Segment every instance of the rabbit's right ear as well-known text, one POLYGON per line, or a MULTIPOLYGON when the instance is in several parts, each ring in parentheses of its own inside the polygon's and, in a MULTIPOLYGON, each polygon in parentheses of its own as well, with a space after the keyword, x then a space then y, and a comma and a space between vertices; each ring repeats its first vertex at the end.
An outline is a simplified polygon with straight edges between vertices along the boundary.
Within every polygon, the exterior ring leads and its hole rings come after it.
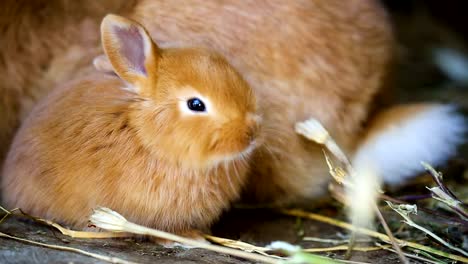
POLYGON ((151 87, 157 80, 156 72, 159 56, 159 50, 157 46, 143 27, 136 22, 116 15, 107 15, 103 20, 101 24, 101 35, 103 47, 111 65, 117 75, 122 79, 133 86, 136 92, 142 93, 146 87, 151 87))
POLYGON ((97 71, 105 73, 114 73, 114 70, 112 65, 106 55, 99 55, 93 59, 93 65, 97 71))

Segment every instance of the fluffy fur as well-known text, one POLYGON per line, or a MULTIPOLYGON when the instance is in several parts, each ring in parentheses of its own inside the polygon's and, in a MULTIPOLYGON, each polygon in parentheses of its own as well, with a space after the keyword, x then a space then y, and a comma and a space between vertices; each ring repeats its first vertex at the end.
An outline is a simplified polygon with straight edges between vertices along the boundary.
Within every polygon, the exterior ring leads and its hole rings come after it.
POLYGON ((161 1, 143 0, 135 7, 132 17, 145 25, 150 33, 161 45, 170 46, 196 45, 206 47, 221 53, 240 71, 258 96, 259 111, 263 119, 259 140, 263 144, 253 153, 252 168, 244 197, 248 200, 281 204, 312 198, 325 193, 329 177, 320 148, 297 135, 294 131, 294 123, 313 117, 317 118, 346 149, 351 150, 362 129, 362 123, 367 120, 377 93, 383 90, 392 54, 392 33, 386 14, 376 1, 343 1, 337 0, 293 1, 286 4, 282 1, 212 1, 193 0, 191 4, 177 5, 172 1, 161 1))
POLYGON ((241 187, 246 179, 248 165, 245 159, 254 139, 258 119, 254 118, 255 102, 250 88, 238 73, 219 55, 202 49, 177 49, 161 50, 149 38, 142 27, 132 21, 114 16, 109 16, 104 19, 102 26, 104 48, 116 72, 122 79, 109 75, 92 75, 64 85, 56 90, 34 108, 34 114, 27 118, 14 140, 11 151, 6 159, 2 182, 7 207, 19 207, 34 215, 59 221, 74 227, 83 228, 92 209, 97 206, 109 207, 135 222, 160 229, 183 234, 193 229, 205 229, 239 196, 241 187), (205 114, 183 115, 179 108, 180 96, 193 94, 194 90, 211 101, 212 108, 205 114), (130 40, 136 46, 151 46, 144 54, 135 54, 122 49, 130 40))
POLYGON ((93 57, 102 52, 99 36, 99 25, 104 15, 110 12, 119 12, 130 11, 136 1, 130 0, 107 0, 97 1, 91 0, 79 1, 57 0, 6 0, 1 3, 0 14, 0 72, 2 72, 2 80, 0 84, 0 167, 14 134, 21 122, 29 113, 34 105, 57 85, 80 75, 87 75, 92 69, 89 64, 93 57))
POLYGON ((441 165, 456 153, 456 147, 464 142, 467 129, 466 121, 462 115, 456 112, 456 108, 450 105, 418 104, 420 105, 406 105, 394 107, 380 113, 370 125, 369 129, 355 155, 353 164, 358 167, 364 166, 368 163, 375 167, 376 172, 386 182, 392 184, 404 183, 407 178, 415 175, 423 170, 421 161, 437 166, 441 165))
POLYGON ((371 227, 373 222, 375 212, 374 208, 381 183, 398 184, 404 183, 408 178, 415 175, 423 170, 421 161, 427 162, 435 166, 443 164, 446 160, 455 154, 456 147, 464 142, 467 129, 467 123, 463 116, 456 112, 455 106, 447 105, 427 104, 398 105, 383 111, 373 118, 361 140, 352 162, 355 169, 355 176, 351 180, 354 186, 346 189, 347 200, 352 201, 348 214, 353 224, 360 227, 371 227))

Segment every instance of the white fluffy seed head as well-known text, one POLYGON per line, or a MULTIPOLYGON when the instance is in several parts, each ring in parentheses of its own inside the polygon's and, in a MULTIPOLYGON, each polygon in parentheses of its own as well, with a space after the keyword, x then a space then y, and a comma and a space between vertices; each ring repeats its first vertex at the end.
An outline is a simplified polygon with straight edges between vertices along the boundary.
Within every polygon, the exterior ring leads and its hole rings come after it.
POLYGON ((381 181, 377 171, 370 161, 367 163, 361 163, 358 167, 354 167, 354 175, 350 180, 350 184, 345 187, 347 201, 349 201, 348 213, 351 223, 355 226, 363 228, 373 228, 374 219, 375 213, 374 209, 379 193, 381 181))
POLYGON ((110 209, 102 207, 101 207, 94 209, 94 213, 91 215, 90 220, 93 224, 100 228, 105 229, 111 231, 125 231, 125 224, 128 222, 123 216, 116 212, 110 209))

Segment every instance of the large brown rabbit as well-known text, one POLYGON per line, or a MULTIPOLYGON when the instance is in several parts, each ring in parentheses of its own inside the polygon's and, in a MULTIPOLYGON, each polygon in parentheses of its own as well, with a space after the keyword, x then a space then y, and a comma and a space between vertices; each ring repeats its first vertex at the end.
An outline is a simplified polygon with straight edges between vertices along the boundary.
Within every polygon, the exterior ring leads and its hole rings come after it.
POLYGON ((284 1, 191 1, 190 5, 175 1, 163 1, 143 0, 135 8, 132 17, 145 25, 155 40, 168 46, 183 46, 192 45, 208 47, 226 56, 248 81, 258 97, 259 111, 263 118, 261 137, 262 144, 253 155, 250 181, 246 186, 245 196, 261 202, 273 202, 279 204, 302 201, 307 198, 313 198, 326 192, 326 185, 330 179, 321 148, 296 134, 294 130, 294 123, 313 117, 320 120, 342 147, 360 163, 369 156, 387 182, 399 182, 420 170, 420 161, 424 160, 436 165, 442 163, 454 153, 457 145, 461 143, 466 129, 463 118, 451 106, 431 105, 413 105, 384 109, 377 99, 387 103, 392 92, 387 91, 394 45, 392 31, 387 15, 378 1, 366 0, 343 1, 339 0, 284 1))

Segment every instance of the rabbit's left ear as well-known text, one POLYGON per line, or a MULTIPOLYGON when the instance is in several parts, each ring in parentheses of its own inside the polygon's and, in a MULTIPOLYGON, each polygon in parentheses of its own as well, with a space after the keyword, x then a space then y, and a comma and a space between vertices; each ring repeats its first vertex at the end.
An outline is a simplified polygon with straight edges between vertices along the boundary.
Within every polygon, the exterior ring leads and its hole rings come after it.
POLYGON ((115 73, 122 79, 134 87, 135 91, 139 93, 156 82, 156 72, 159 56, 159 50, 157 46, 143 27, 136 22, 126 18, 115 15, 107 15, 103 20, 101 24, 101 35, 103 47, 109 61, 115 73))

